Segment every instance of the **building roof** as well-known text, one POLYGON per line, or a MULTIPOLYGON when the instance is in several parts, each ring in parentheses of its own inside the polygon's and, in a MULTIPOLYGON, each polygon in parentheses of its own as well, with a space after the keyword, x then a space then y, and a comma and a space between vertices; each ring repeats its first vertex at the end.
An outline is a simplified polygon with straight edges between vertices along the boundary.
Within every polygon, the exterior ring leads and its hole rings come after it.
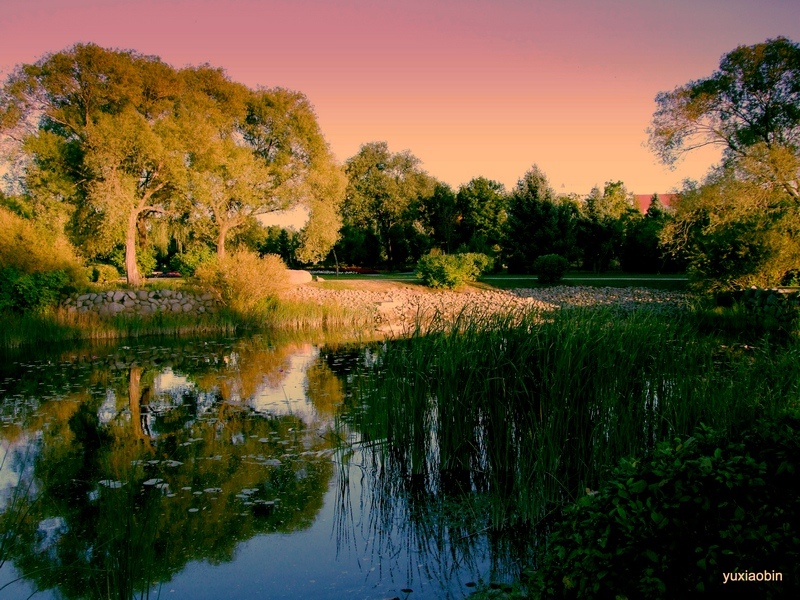
MULTIPOLYGON (((653 194, 634 194, 634 207, 638 209, 642 214, 646 213, 650 206, 653 194)), ((659 200, 664 208, 669 209, 673 207, 673 204, 678 194, 657 194, 659 200)))

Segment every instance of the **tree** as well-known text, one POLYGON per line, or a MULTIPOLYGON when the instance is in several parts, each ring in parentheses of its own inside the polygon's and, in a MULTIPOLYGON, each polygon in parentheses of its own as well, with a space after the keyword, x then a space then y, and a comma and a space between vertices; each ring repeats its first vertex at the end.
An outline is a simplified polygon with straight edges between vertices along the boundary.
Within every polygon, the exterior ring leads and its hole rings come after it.
POLYGON ((16 150, 26 157, 20 175, 21 185, 40 215, 57 215, 49 220, 58 227, 69 218, 72 238, 88 255, 108 255, 118 244, 124 244, 126 274, 131 285, 142 281, 135 254, 145 245, 153 217, 184 217, 184 221, 213 237, 220 255, 224 255, 227 233, 260 214, 305 202, 329 226, 313 229, 306 237, 311 257, 324 254, 322 245, 335 242, 338 208, 344 189, 343 177, 321 134, 312 107, 303 94, 278 88, 254 91, 229 79, 223 70, 205 66, 176 70, 152 56, 79 44, 29 65, 17 66, 0 93, 0 127, 4 136, 16 142, 16 150))
POLYGON ((743 285, 749 282, 776 285, 791 269, 799 250, 797 216, 800 211, 800 45, 780 37, 752 46, 741 46, 722 57, 719 70, 709 76, 656 96, 658 107, 649 130, 651 149, 667 164, 672 164, 685 153, 704 145, 717 145, 723 148, 723 161, 709 176, 703 186, 687 185, 677 201, 675 223, 664 230, 664 241, 676 252, 687 251, 691 272, 697 277, 712 278, 727 285, 743 285))
POLYGON ((503 229, 507 216, 506 208, 507 197, 503 184, 483 177, 477 177, 459 188, 456 200, 456 205, 458 212, 458 238, 460 243, 466 245, 470 252, 477 252, 493 255, 497 254, 503 235, 503 229))
POLYGON ((535 164, 519 181, 509 196, 504 249, 509 270, 513 272, 533 273, 533 265, 538 257, 547 254, 558 254, 569 260, 575 253, 575 229, 576 223, 572 206, 568 203, 559 202, 545 175, 535 164))
POLYGON ((602 272, 608 269, 619 256, 628 223, 640 215, 633 206, 632 196, 621 181, 608 181, 601 192, 596 186, 586 198, 584 214, 579 226, 579 237, 584 259, 584 266, 596 272, 602 272))
POLYGON ((43 212, 52 211, 54 206, 68 203, 74 206, 73 232, 79 237, 89 233, 98 246, 108 246, 109 239, 124 240, 129 283, 140 282, 136 259, 136 232, 141 219, 153 214, 166 212, 171 198, 173 170, 181 164, 163 137, 167 130, 162 126, 172 118, 171 107, 180 90, 175 71, 155 57, 144 56, 131 51, 106 50, 92 44, 78 44, 67 50, 46 56, 35 64, 18 66, 7 80, 0 98, 0 126, 5 134, 17 140, 21 151, 29 157, 24 167, 24 188, 43 212))
POLYGON ((369 230, 378 238, 390 268, 394 268, 400 257, 396 253, 399 238, 404 238, 405 225, 413 223, 416 216, 412 209, 419 198, 433 193, 436 181, 419 168, 420 161, 408 151, 390 153, 387 142, 371 142, 361 146, 358 153, 346 161, 346 171, 348 182, 343 209, 343 215, 346 224, 369 230))

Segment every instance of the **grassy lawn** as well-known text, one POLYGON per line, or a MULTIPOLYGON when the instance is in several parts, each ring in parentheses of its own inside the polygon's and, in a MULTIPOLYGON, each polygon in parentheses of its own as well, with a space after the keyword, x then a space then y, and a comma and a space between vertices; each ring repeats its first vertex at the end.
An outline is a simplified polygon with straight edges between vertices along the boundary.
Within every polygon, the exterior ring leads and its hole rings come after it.
MULTIPOLYGON (((686 290, 688 283, 687 277, 681 275, 650 275, 619 273, 594 274, 589 272, 571 272, 566 275, 560 285, 575 286, 608 287, 642 287, 671 290, 686 290)), ((352 282, 397 282, 421 286, 421 280, 412 272, 397 272, 366 275, 349 273, 340 275, 330 274, 322 276, 324 280, 320 285, 329 289, 354 289, 352 282)), ((483 289, 499 288, 503 289, 547 287, 539 284, 536 275, 512 275, 501 273, 487 275, 481 278, 474 286, 483 289)))

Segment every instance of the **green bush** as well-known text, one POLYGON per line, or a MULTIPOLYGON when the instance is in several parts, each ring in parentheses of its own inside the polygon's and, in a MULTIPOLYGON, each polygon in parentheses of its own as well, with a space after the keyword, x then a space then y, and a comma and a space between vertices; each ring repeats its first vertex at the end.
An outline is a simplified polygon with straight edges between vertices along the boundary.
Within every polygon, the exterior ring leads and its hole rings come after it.
POLYGON ((800 481, 797 471, 800 460, 800 419, 796 413, 753 425, 730 440, 701 427, 693 439, 663 444, 647 460, 622 462, 599 493, 592 492, 566 511, 564 521, 557 526, 549 538, 547 551, 539 570, 533 575, 533 588, 544 598, 679 598, 714 592, 762 598, 782 597, 800 584, 800 481), (782 582, 725 583, 723 574, 746 571, 753 573, 782 573, 782 582))
POLYGON ((103 284, 116 282, 120 277, 119 272, 115 266, 107 264, 97 264, 90 267, 90 278, 92 282, 103 284))
POLYGON ((569 266, 569 262, 563 257, 557 254, 546 254, 538 257, 533 264, 533 271, 537 274, 539 282, 543 284, 553 284, 559 282, 563 277, 569 266))
POLYGON ((421 278, 426 286, 434 288, 455 288, 469 281, 473 281, 483 273, 490 269, 493 261, 490 257, 479 253, 470 253, 450 255, 439 255, 431 253, 420 259, 416 267, 417 277, 421 278))
POLYGON ((0 269, 0 311, 12 311, 20 313, 33 312, 42 312, 48 308, 56 305, 61 297, 72 289, 71 279, 67 272, 62 270, 46 272, 30 273, 24 273, 13 267, 0 269))
POLYGON ((185 277, 190 277, 194 275, 198 267, 202 264, 213 259, 215 255, 211 249, 204 245, 199 245, 189 248, 185 252, 175 255, 172 259, 170 265, 171 269, 180 273, 185 277))
POLYGON ((269 254, 262 257, 249 250, 240 250, 221 259, 217 257, 211 260, 201 263, 195 272, 195 277, 202 286, 217 293, 229 308, 242 315, 256 314, 266 301, 275 297, 289 285, 289 277, 284 263, 278 256, 269 254))

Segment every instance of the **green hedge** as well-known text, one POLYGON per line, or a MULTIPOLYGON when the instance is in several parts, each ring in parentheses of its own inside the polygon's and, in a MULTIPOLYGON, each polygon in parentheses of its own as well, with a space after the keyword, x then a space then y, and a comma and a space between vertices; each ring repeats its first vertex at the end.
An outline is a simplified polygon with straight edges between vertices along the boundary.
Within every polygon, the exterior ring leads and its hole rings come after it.
POLYGON ((426 286, 434 288, 454 288, 476 279, 483 273, 490 269, 493 262, 491 258, 483 254, 477 253, 463 253, 465 254, 443 255, 430 254, 421 258, 416 267, 417 277, 421 278, 426 286))

